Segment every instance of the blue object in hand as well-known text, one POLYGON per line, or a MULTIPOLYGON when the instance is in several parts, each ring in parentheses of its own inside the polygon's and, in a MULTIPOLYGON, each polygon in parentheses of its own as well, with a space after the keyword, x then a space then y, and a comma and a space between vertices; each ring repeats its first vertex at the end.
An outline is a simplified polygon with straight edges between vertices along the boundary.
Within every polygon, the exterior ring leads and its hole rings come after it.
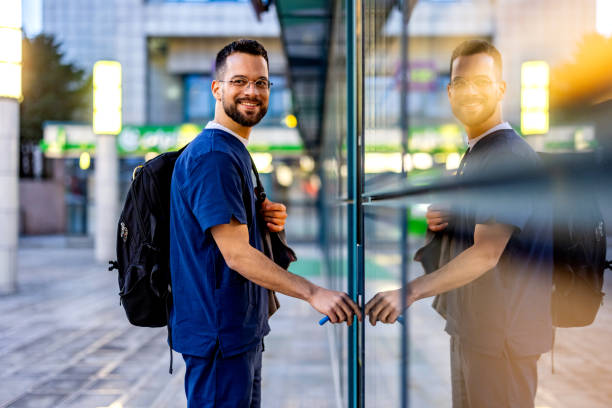
MULTIPOLYGON (((325 316, 319 320, 319 325, 321 325, 321 326, 328 322, 330 320, 328 316, 325 316)), ((401 315, 399 316, 398 316, 397 320, 400 324, 404 324, 404 320, 402 315, 401 315)))

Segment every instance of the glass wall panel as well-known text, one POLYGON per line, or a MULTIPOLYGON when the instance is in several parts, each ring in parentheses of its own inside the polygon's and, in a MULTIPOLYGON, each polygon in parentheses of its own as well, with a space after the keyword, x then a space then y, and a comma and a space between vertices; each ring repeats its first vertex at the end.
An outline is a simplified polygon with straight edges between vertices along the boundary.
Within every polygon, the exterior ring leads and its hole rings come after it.
MULTIPOLYGON (((410 407, 451 407, 451 400, 448 349, 448 336, 444 331, 444 320, 434 309, 431 299, 417 302, 403 313, 395 324, 384 324, 379 322, 374 326, 366 324, 366 362, 365 407, 403 407, 402 392, 410 407), (401 346, 403 341, 408 345, 407 354, 403 355, 401 346), (407 337, 403 336, 402 330, 406 331, 407 337), (404 366, 407 373, 401 373, 404 366)), ((377 293, 401 288, 403 262, 413 259, 416 250, 423 245, 424 227, 420 219, 424 214, 424 201, 429 201, 433 197, 420 195, 366 206, 365 217, 366 238, 365 243, 366 299, 370 299, 377 293), (408 231, 407 237, 402 236, 402 231, 408 231)), ((411 280, 423 274, 422 265, 416 261, 406 265, 407 279, 411 280)))
MULTIPOLYGON (((364 213, 364 227, 366 232, 364 241, 365 299, 370 300, 376 293, 401 288, 402 270, 402 232, 405 209, 382 206, 366 206, 364 213)), ((402 350, 401 345, 403 327, 401 323, 389 324, 383 324, 379 322, 374 327, 367 321, 365 327, 365 407, 401 407, 402 373, 402 350)))
MULTIPOLYGON (((321 180, 322 207, 320 216, 322 228, 321 243, 325 257, 326 284, 337 290, 348 291, 348 248, 349 244, 347 202, 347 151, 346 147, 347 133, 347 89, 346 12, 344 2, 336 2, 334 8, 334 16, 332 36, 330 41, 329 64, 325 94, 325 106, 321 155, 319 165, 321 180)), ((349 406, 349 388, 348 335, 346 326, 339 325, 327 328, 330 334, 332 349, 332 363, 336 370, 334 377, 337 381, 337 401, 342 406, 349 406)))
POLYGON ((396 185, 401 179, 403 150, 402 145, 406 137, 401 129, 402 89, 403 84, 402 75, 401 31, 398 24, 394 29, 389 27, 390 17, 399 13, 398 6, 393 6, 391 2, 379 2, 369 0, 364 2, 363 65, 364 107, 363 115, 364 131, 364 170, 365 178, 364 188, 366 192, 396 185))
MULTIPOLYGON (((389 30, 388 22, 392 13, 399 13, 398 4, 369 0, 363 3, 363 62, 363 117, 358 119, 363 122, 362 149, 363 167, 359 170, 363 176, 363 190, 368 192, 395 187, 403 181, 403 158, 406 152, 406 134, 401 112, 406 109, 401 98, 405 91, 405 84, 401 74, 405 56, 401 53, 402 29, 389 30)), ((363 260, 365 301, 369 301, 378 293, 397 289, 401 291, 403 271, 406 265, 403 253, 405 246, 406 210, 402 208, 383 206, 366 205, 363 213, 364 243, 364 256, 363 260)), ((405 376, 408 360, 404 343, 407 329, 401 323, 389 324, 378 322, 375 326, 365 322, 365 358, 364 407, 401 407, 407 394, 405 376)))
MULTIPOLYGON (((404 1, 390 2, 365 0, 356 4, 359 29, 353 38, 344 39, 346 20, 339 5, 336 11, 328 71, 321 170, 326 207, 322 220, 326 247, 331 271, 346 270, 346 256, 356 250, 358 263, 353 269, 365 290, 364 304, 379 291, 407 288, 405 283, 425 274, 422 264, 414 261, 415 254, 429 239, 425 214, 430 204, 444 204, 450 211, 451 225, 462 217, 471 217, 478 208, 495 213, 481 224, 509 223, 530 213, 529 228, 541 228, 545 232, 529 244, 553 247, 556 257, 563 251, 562 228, 591 225, 583 231, 604 249, 603 236, 612 231, 609 180, 612 152, 611 90, 612 22, 607 16, 605 1, 543 0, 404 1), (497 159, 495 171, 478 172, 465 179, 455 175, 468 146, 468 133, 473 141, 493 126, 481 130, 469 121, 467 110, 477 111, 485 119, 491 95, 481 90, 490 87, 501 91, 501 124, 514 131, 542 158, 537 171, 511 159, 512 153, 497 159), (451 77, 450 59, 456 47, 469 38, 487 40, 501 52, 501 76, 487 82, 469 77, 462 86, 451 77), (352 225, 342 200, 348 198, 350 175, 362 175, 363 203, 356 225, 352 225), (347 169, 347 125, 358 128, 357 152, 364 160, 347 169), (360 95, 355 123, 348 123, 352 94, 360 95), (363 223, 363 248, 346 233, 363 223), (360 48, 355 62, 343 54, 352 41, 360 48), (358 83, 346 83, 345 72, 354 62, 358 83), (470 99, 460 92, 471 91, 470 99)), ((345 381, 356 381, 365 374, 355 406, 403 406, 426 407, 451 405, 450 336, 446 333, 443 303, 432 296, 412 304, 402 315, 404 323, 365 325, 365 341, 352 344, 335 343, 339 350, 365 352, 358 371, 345 381)), ((612 341, 611 308, 604 302, 594 322, 580 329, 556 328, 555 343, 567 353, 561 364, 568 373, 586 367, 599 378, 612 379, 609 358, 590 358, 607 354, 605 345, 612 341), (588 347, 577 347, 575 342, 584 335, 593 340, 588 347)), ((552 356, 546 351, 538 361, 538 386, 534 405, 559 407, 589 404, 604 406, 610 395, 605 386, 591 387, 588 393, 564 374, 551 375, 552 356)), ((495 266, 464 284, 475 290, 502 269, 525 226, 514 229, 495 266)), ((469 239, 451 245, 452 259, 474 245, 474 225, 459 232, 469 239)), ((500 280, 500 292, 490 292, 503 298, 514 281, 514 268, 500 280)), ((548 287, 533 299, 532 310, 548 310, 535 304, 548 301, 553 290, 551 280, 548 287)), ((610 274, 607 270, 600 282, 604 293, 612 287, 610 274)), ((490 328, 477 326, 473 332, 486 336, 490 328)), ((502 329, 511 331, 512 322, 505 322, 502 329)), ((481 308, 472 312, 480 316, 488 311, 481 308)), ((478 294, 467 296, 466 301, 474 301, 478 294)), ((550 278, 535 274, 541 282, 550 278)), ((537 327, 526 331, 533 337, 537 327)))

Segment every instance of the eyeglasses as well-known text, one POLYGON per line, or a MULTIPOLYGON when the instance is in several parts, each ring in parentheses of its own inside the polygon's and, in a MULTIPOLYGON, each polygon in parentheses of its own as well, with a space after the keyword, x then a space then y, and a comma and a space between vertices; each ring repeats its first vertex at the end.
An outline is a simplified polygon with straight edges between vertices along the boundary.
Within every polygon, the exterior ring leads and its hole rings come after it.
POLYGON ((253 81, 249 81, 246 77, 236 77, 226 81, 220 80, 217 82, 227 82, 232 87, 239 89, 243 89, 248 87, 252 82, 256 89, 263 91, 265 90, 269 90, 273 83, 264 78, 253 81))
POLYGON ((451 88, 456 91, 463 91, 467 89, 470 84, 474 86, 477 89, 481 91, 485 91, 489 89, 495 82, 485 77, 480 77, 473 80, 469 80, 461 78, 454 79, 450 84, 451 88))

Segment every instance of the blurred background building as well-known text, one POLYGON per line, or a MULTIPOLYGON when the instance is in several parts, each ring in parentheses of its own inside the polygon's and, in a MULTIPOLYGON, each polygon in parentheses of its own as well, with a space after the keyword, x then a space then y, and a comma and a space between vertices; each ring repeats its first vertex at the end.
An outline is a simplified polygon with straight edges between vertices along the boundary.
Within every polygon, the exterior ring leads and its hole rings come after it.
MULTIPOLYGON (((43 0, 42 5, 42 34, 52 36, 59 45, 63 62, 72 64, 89 76, 97 60, 117 60, 123 66, 123 129, 117 139, 120 162, 120 196, 122 201, 130 182, 133 168, 147 158, 189 142, 214 115, 214 99, 210 91, 216 53, 226 44, 238 38, 255 38, 264 44, 269 54, 272 86, 268 114, 254 132, 250 149, 264 176, 264 182, 271 196, 280 199, 295 198, 294 210, 298 214, 312 211, 311 160, 302 157, 303 148, 296 126, 286 75, 287 63, 280 37, 280 27, 274 13, 257 14, 247 1, 108 1, 83 2, 68 0, 43 0)), ((36 187, 25 184, 22 193, 22 232, 27 233, 62 233, 92 236, 94 226, 94 194, 95 139, 89 123, 45 121, 42 151, 47 159, 58 159, 53 166, 56 183, 36 183, 36 187), (64 188, 66 195, 54 194, 56 202, 42 206, 36 198, 48 195, 51 184, 56 190, 64 188), (83 153, 94 158, 87 168, 83 168, 83 153)), ((295 235, 312 240, 317 229, 310 224, 296 226, 295 235)), ((37 156, 32 162, 41 161, 37 156)))

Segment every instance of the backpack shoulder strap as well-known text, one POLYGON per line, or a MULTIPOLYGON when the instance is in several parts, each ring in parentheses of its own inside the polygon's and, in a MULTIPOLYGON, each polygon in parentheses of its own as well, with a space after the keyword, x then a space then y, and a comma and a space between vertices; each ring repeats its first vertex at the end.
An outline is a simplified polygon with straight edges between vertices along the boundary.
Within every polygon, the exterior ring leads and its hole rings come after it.
POLYGON ((256 185, 255 190, 257 201, 257 205, 260 205, 266 198, 266 194, 262 184, 255 164, 252 158, 249 153, 249 155, 252 169, 256 179, 256 185))

